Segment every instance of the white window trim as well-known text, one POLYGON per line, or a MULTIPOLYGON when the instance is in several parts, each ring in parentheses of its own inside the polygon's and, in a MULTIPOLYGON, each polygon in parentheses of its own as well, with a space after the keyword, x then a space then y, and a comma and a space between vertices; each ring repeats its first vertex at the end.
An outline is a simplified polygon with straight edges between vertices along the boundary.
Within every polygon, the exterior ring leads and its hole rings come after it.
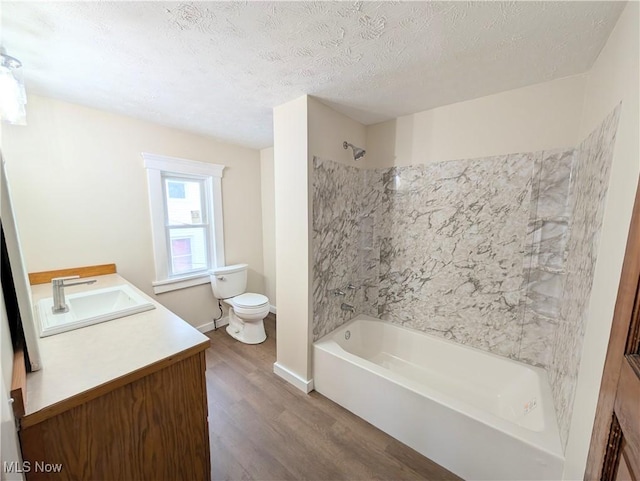
POLYGON ((152 231, 152 237, 156 278, 152 285, 156 294, 208 283, 210 282, 208 273, 189 274, 184 276, 168 277, 168 256, 165 232, 164 204, 162 184, 162 172, 180 174, 206 176, 205 187, 208 191, 208 197, 212 199, 213 205, 211 210, 210 233, 211 242, 209 255, 213 266, 225 266, 222 197, 221 179, 226 166, 142 152, 144 165, 147 170, 148 189, 152 231))

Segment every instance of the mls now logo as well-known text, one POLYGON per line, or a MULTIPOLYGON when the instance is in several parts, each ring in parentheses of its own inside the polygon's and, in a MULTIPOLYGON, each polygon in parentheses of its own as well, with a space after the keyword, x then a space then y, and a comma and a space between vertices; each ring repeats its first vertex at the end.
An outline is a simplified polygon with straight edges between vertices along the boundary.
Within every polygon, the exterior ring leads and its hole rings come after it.
POLYGON ((58 473, 62 471, 63 463, 47 463, 39 461, 33 463, 29 461, 17 462, 19 461, 5 462, 3 464, 3 471, 6 473, 27 473, 31 472, 58 473))

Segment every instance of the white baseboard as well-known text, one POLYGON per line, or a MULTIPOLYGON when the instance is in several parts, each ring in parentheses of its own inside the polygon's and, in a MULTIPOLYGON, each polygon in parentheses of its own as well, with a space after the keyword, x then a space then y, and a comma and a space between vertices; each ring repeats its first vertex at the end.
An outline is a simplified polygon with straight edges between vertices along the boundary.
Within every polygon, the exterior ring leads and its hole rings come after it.
POLYGON ((313 383, 313 379, 306 380, 294 373, 277 362, 274 362, 274 373, 288 382, 298 389, 306 393, 308 393, 314 389, 313 383))
MULTIPOLYGON (((196 327, 200 332, 205 333, 214 330, 214 322, 212 321, 196 327)), ((229 322, 228 316, 226 316, 216 321, 215 324, 216 327, 219 328, 228 324, 229 322)))
POLYGON ((270 313, 277 314, 276 310, 276 306, 272 305, 270 305, 270 313))

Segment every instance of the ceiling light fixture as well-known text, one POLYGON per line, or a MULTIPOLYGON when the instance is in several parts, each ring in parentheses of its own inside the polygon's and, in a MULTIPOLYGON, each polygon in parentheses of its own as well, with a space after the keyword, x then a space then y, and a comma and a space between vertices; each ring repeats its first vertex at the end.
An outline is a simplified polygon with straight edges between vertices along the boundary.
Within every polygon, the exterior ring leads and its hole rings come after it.
POLYGON ((26 125, 26 111, 25 106, 27 102, 26 94, 22 77, 22 63, 17 59, 8 55, 3 47, 0 47, 0 120, 11 124, 26 125))

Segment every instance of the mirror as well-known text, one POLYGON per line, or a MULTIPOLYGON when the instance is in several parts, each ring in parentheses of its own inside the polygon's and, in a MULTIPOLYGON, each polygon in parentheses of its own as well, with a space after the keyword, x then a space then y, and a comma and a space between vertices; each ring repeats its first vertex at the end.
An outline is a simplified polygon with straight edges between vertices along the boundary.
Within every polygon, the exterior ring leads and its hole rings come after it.
MULTIPOLYGON (((7 260, 10 266, 11 274, 7 287, 3 284, 3 291, 8 290, 10 295, 14 291, 17 312, 12 315, 19 318, 24 338, 26 350, 25 356, 29 361, 32 372, 42 368, 38 343, 38 336, 36 332, 30 286, 24 262, 12 205, 9 184, 7 177, 5 162, 0 152, 0 160, 2 167, 0 189, 1 194, 0 203, 0 220, 6 246, 7 260)), ((7 311, 10 308, 7 302, 7 311)))

